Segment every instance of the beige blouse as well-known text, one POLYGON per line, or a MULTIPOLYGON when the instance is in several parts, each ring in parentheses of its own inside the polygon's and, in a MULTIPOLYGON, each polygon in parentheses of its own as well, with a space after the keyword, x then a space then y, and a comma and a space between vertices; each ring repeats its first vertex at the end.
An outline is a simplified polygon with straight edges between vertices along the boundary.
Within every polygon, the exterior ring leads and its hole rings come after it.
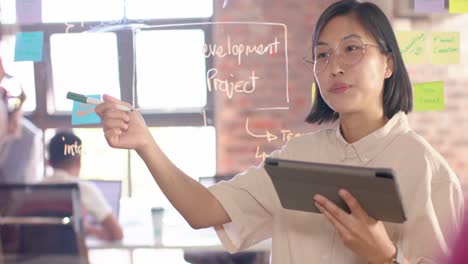
MULTIPOLYGON (((437 254, 449 254, 449 240, 459 229, 463 212, 463 196, 458 178, 445 161, 425 140, 409 128, 406 115, 402 111, 392 117, 385 126, 352 144, 348 144, 342 136, 339 129, 327 129, 292 139, 279 151, 273 152, 271 156, 295 160, 374 167, 389 167, 395 170, 408 220, 404 224, 384 223, 391 240, 398 244, 405 257, 412 263, 436 263, 437 254)), ((272 238, 271 260, 273 264, 324 263, 366 263, 365 259, 357 255, 345 246, 331 224, 320 214, 289 210, 282 208, 271 181, 263 168, 263 164, 258 167, 251 167, 228 182, 222 182, 209 188, 220 202, 233 221, 224 225, 217 233, 225 248, 231 253, 245 249, 267 238, 272 238)))

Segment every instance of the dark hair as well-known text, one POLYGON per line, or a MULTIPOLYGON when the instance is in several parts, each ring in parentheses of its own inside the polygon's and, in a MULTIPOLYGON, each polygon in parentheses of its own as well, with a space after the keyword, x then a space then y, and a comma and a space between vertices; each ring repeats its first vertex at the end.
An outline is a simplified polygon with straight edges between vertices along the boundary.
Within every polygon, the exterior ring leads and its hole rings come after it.
POLYGON ((67 131, 60 131, 55 134, 50 141, 48 147, 48 156, 50 164, 54 168, 66 166, 77 159, 81 158, 81 139, 77 136, 71 132, 67 131))
MULTIPOLYGON (((391 25, 388 19, 378 6, 372 3, 360 3, 355 0, 344 0, 335 3, 328 7, 320 16, 315 26, 313 36, 313 46, 316 46, 320 33, 329 21, 333 18, 341 15, 354 14, 362 25, 371 33, 376 40, 382 52, 391 55, 393 62, 393 71, 392 76, 384 80, 383 103, 384 113, 387 118, 391 118, 392 116, 400 111, 407 113, 411 111, 413 107, 413 99, 411 83, 399 49, 397 41, 391 25)), ((338 119, 338 115, 329 107, 321 96, 318 84, 317 89, 311 111, 307 117, 305 122, 322 124, 324 122, 332 122, 338 119)), ((315 57, 314 50, 312 48, 312 57, 315 57)))

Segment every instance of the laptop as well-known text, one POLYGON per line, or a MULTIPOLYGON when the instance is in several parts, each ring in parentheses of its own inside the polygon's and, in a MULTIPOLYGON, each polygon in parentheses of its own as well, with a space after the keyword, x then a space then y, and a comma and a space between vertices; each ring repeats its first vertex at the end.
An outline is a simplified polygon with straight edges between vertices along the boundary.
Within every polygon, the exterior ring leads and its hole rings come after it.
POLYGON ((0 263, 83 263, 87 263, 87 254, 84 247, 83 230, 79 223, 81 219, 80 193, 77 183, 68 184, 0 184, 0 263))
MULTIPOLYGON (((119 219, 120 206, 121 190, 122 182, 117 180, 86 180, 95 185, 101 192, 106 201, 112 209, 112 211, 116 218, 119 219)), ((87 214, 85 222, 93 224, 97 224, 98 222, 91 214, 87 214)))

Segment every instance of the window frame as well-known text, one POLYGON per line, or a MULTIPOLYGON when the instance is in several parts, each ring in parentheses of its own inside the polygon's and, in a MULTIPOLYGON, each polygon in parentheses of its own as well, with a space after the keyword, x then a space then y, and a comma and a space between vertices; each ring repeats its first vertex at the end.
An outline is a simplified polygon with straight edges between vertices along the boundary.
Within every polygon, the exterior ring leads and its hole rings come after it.
MULTIPOLYGON (((2 26, 6 36, 23 31, 44 31, 43 61, 34 63, 34 72, 36 96, 36 111, 25 113, 25 117, 29 119, 44 132, 50 128, 58 129, 89 128, 102 127, 98 124, 71 126, 71 112, 60 112, 54 113, 54 98, 52 69, 50 51, 50 35, 58 33, 65 33, 68 26, 68 33, 80 33, 90 29, 96 29, 106 24, 102 22, 77 22, 73 23, 46 23, 30 25, 15 25, 7 24, 2 26)), ((182 109, 174 111, 162 111, 143 110, 142 114, 148 127, 185 126, 200 126, 209 125, 215 127, 214 93, 206 92, 207 99, 205 107, 198 109, 182 109)), ((118 52, 120 93, 122 100, 135 104, 137 97, 137 75, 133 79, 135 54, 134 50, 135 42, 133 30, 111 30, 117 35, 117 48, 118 52)), ((162 25, 182 24, 180 26, 171 26, 170 29, 199 29, 203 31, 205 36, 205 43, 210 43, 213 38, 213 24, 211 24, 214 14, 208 18, 172 19, 157 19, 141 21, 123 19, 121 22, 126 25, 143 23, 151 28, 143 30, 169 30, 162 25)), ((132 197, 130 151, 128 151, 128 171, 126 180, 128 184, 127 196, 132 197)), ((207 70, 213 67, 213 59, 210 57, 205 59, 207 70)), ((111 25, 112 21, 108 21, 107 25, 111 25)), ((217 137, 214 144, 217 145, 217 137)))

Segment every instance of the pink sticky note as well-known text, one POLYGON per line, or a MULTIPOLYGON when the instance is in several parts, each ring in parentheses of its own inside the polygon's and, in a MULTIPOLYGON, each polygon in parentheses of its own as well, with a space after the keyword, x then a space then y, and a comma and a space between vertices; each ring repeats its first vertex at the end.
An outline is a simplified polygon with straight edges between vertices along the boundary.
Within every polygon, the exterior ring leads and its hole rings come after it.
MULTIPOLYGON (((72 117, 71 121, 72 125, 93 124, 100 123, 101 121, 100 117, 96 114, 94 108, 95 110, 96 105, 88 104, 86 104, 74 101, 73 104, 72 117)), ((97 94, 93 95, 88 95, 86 96, 91 97, 97 99, 101 99, 101 95, 97 94)))
POLYGON ((445 1, 443 0, 414 0, 414 11, 417 13, 440 13, 445 11, 445 1))

